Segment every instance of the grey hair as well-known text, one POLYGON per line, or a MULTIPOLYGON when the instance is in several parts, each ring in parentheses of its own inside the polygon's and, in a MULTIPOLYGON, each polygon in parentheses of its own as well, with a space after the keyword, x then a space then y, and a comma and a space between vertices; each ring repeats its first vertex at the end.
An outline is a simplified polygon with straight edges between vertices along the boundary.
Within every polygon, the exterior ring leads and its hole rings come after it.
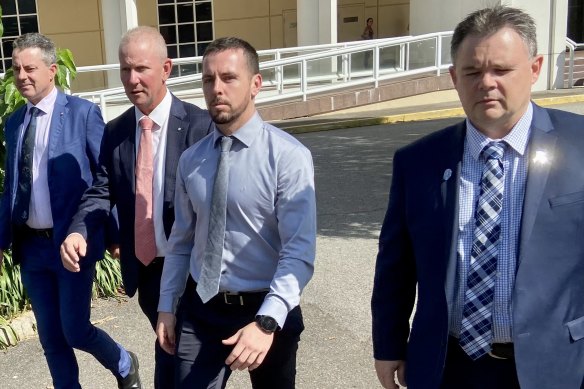
POLYGON ((462 21, 455 28, 451 42, 451 58, 453 63, 455 63, 458 50, 464 39, 469 36, 487 37, 506 27, 514 30, 521 38, 525 44, 532 59, 537 55, 537 44, 536 25, 534 19, 524 11, 519 9, 501 5, 497 5, 476 11, 470 14, 462 21))
POLYGON ((13 41, 13 51, 19 51, 31 48, 37 48, 41 50, 43 62, 48 66, 51 66, 52 64, 56 64, 57 60, 56 48, 54 42, 43 34, 37 33, 28 33, 20 36, 13 41))
POLYGON ((149 39, 152 46, 149 48, 156 51, 162 61, 166 60, 168 57, 168 52, 165 40, 158 30, 155 28, 147 26, 138 26, 127 31, 122 37, 119 46, 120 51, 132 41, 139 41, 145 39, 149 39))

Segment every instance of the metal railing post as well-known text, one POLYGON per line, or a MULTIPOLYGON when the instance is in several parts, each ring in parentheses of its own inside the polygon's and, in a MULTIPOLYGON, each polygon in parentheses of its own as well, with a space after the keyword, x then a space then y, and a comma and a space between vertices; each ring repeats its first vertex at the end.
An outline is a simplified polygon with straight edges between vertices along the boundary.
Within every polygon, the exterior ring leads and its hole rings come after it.
POLYGON ((441 37, 439 34, 436 38, 436 60, 435 64, 437 68, 437 72, 436 75, 440 77, 441 71, 441 62, 442 44, 441 37))
POLYGON ((104 93, 100 94, 100 107, 103 120, 107 123, 108 122, 107 113, 106 109, 107 105, 106 99, 104 93))
POLYGON ((307 68, 308 68, 307 64, 307 60, 303 59, 301 63, 302 63, 301 70, 301 84, 302 98, 303 102, 307 101, 308 78, 308 73, 307 68))

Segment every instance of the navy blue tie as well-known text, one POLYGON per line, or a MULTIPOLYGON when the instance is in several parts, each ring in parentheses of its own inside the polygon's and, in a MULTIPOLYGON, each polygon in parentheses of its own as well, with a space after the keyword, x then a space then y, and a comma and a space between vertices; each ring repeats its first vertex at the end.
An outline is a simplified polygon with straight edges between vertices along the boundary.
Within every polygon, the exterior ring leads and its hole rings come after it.
POLYGON ((13 223, 20 225, 25 224, 29 217, 29 211, 32 188, 32 180, 33 176, 32 172, 36 130, 37 116, 39 109, 35 107, 31 107, 29 111, 30 113, 30 121, 24 133, 20 155, 18 162, 18 180, 16 194, 12 215, 13 223))
POLYGON ((494 297, 500 230, 500 213, 502 208, 504 188, 504 173, 501 159, 505 149, 505 142, 491 142, 482 150, 482 155, 485 160, 481 182, 481 189, 475 212, 475 224, 473 245, 471 251, 469 272, 467 278, 467 285, 460 338, 460 345, 471 359, 475 360, 489 352, 492 338, 492 306, 494 297))

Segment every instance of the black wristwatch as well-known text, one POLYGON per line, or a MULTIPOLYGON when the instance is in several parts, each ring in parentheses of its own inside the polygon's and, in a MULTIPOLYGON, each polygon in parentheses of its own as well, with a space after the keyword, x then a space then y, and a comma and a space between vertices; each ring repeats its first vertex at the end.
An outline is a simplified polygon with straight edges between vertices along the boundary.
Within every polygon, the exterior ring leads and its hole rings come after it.
POLYGON ((262 330, 266 332, 267 333, 273 333, 279 329, 279 326, 277 322, 273 317, 265 315, 260 315, 256 316, 256 321, 262 330))

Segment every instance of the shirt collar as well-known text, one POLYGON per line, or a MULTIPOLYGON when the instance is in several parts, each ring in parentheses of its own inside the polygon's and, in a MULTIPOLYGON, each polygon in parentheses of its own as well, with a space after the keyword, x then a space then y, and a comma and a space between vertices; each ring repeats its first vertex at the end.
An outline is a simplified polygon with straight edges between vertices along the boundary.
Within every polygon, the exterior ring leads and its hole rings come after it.
MULTIPOLYGON (((529 138, 533 113, 532 103, 530 103, 526 111, 508 134, 500 140, 503 141, 516 151, 519 155, 523 156, 526 150, 529 138)), ((480 154, 486 145, 493 141, 499 141, 487 137, 476 128, 467 117, 466 121, 467 131, 465 140, 469 148, 470 153, 475 160, 479 160, 480 154)))
POLYGON ((55 103, 57 96, 58 92, 55 86, 49 93, 49 94, 42 99, 39 103, 35 105, 27 101, 27 112, 30 112, 30 108, 34 106, 44 113, 46 114, 50 112, 55 103))
MULTIPOLYGON (((258 129, 263 127, 263 121, 259 115, 257 110, 252 117, 241 127, 234 133, 231 136, 236 139, 248 148, 251 145, 259 133, 258 129)), ((217 146, 218 140, 224 135, 214 124, 214 146, 217 146)))
POLYGON ((149 115, 146 115, 139 110, 138 107, 134 106, 135 111, 136 123, 139 123, 139 121, 142 117, 147 116, 157 125, 155 129, 160 129, 163 125, 167 119, 171 107, 172 101, 172 96, 167 88, 165 96, 163 99, 154 109, 149 115))

